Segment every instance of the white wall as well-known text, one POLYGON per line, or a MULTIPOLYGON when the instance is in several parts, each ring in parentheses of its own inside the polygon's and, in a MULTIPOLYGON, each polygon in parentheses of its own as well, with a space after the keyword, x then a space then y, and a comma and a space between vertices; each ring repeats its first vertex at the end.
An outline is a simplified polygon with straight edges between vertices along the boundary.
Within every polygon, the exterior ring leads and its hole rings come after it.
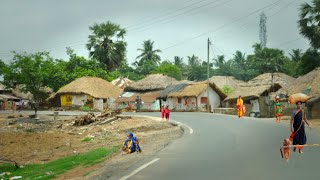
MULTIPOLYGON (((220 105, 220 96, 211 88, 213 87, 209 87, 209 106, 210 104, 212 108, 218 108, 220 105)), ((204 92, 197 97, 198 107, 199 110, 205 110, 205 108, 206 104, 201 104, 201 97, 207 97, 207 88, 204 92)))

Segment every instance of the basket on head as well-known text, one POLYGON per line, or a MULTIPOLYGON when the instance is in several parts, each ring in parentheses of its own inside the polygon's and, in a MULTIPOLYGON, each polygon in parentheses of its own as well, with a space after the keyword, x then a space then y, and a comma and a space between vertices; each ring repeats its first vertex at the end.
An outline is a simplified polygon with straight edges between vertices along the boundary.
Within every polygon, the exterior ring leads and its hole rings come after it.
POLYGON ((289 98, 288 102, 291 104, 295 104, 300 101, 300 102, 304 103, 310 99, 312 98, 307 95, 302 93, 295 93, 297 94, 293 94, 289 96, 289 98))

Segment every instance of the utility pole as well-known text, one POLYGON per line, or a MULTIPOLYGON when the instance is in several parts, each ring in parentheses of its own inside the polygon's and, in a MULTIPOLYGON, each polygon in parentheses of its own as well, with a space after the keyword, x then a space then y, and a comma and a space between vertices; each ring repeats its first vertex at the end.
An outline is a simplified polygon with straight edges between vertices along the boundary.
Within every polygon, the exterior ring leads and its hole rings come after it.
POLYGON ((210 112, 209 103, 209 51, 211 42, 210 41, 208 37, 207 48, 208 46, 207 53, 207 110, 208 114, 210 112))

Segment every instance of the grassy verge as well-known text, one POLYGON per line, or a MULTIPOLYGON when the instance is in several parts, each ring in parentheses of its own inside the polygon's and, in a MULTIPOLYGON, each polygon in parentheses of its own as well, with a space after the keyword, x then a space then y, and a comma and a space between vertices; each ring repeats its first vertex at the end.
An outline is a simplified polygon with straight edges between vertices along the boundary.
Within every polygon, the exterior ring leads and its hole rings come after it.
POLYGON ((78 166, 90 166, 98 163, 103 161, 103 158, 108 156, 117 151, 120 148, 117 146, 111 149, 99 148, 91 151, 84 154, 75 155, 67 157, 52 161, 46 164, 33 164, 27 165, 22 168, 16 169, 13 165, 9 164, 0 165, 0 174, 3 172, 11 172, 10 176, 6 175, 2 178, 6 180, 14 176, 22 176, 22 179, 34 179, 45 180, 53 178, 70 170, 78 166))

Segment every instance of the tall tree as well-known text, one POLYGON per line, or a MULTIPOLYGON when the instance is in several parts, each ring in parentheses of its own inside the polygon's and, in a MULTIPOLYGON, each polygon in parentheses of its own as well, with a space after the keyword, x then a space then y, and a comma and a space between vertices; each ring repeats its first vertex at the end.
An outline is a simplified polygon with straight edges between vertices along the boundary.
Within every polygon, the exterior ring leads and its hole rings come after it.
POLYGON ((188 58, 188 66, 191 67, 200 65, 200 60, 197 56, 194 55, 186 57, 188 58))
POLYGON ((58 60, 55 61, 55 65, 52 68, 52 73, 51 77, 48 81, 50 87, 54 89, 54 91, 56 91, 63 86, 78 78, 85 76, 88 76, 99 77, 108 81, 112 80, 111 74, 102 68, 101 67, 100 63, 98 62, 94 59, 86 59, 85 57, 79 56, 74 53, 72 49, 68 48, 67 53, 69 55, 69 59, 68 61, 58 60))
POLYGON ((251 78, 250 74, 251 72, 248 62, 246 58, 246 55, 240 51, 236 51, 234 55, 233 59, 231 59, 232 63, 232 68, 231 68, 233 73, 231 74, 236 78, 242 80, 247 81, 251 78))
POLYGON ((188 70, 187 79, 192 81, 196 81, 205 80, 207 77, 207 66, 202 64, 207 64, 205 63, 201 63, 201 61, 197 56, 193 55, 192 56, 188 56, 188 70))
POLYGON ((300 69, 304 67, 301 67, 301 62, 303 54, 302 50, 300 49, 293 49, 291 53, 289 53, 289 57, 290 56, 287 61, 286 61, 284 65, 285 73, 289 75, 295 77, 299 77, 297 76, 301 75, 301 71, 300 69))
POLYGON ((300 34, 301 34, 307 38, 310 42, 311 46, 315 48, 320 48, 320 33, 319 29, 320 21, 320 0, 312 0, 312 3, 309 4, 307 3, 302 4, 300 8, 299 23, 300 34))
POLYGON ((317 67, 320 67, 320 53, 317 49, 311 48, 309 48, 303 55, 301 60, 300 65, 297 69, 297 70, 299 73, 299 75, 303 75, 308 73, 309 72, 313 70, 317 67))
POLYGON ((183 65, 184 65, 183 60, 183 58, 178 56, 174 56, 174 65, 182 69, 183 65))
POLYGON ((14 88, 18 85, 24 85, 23 91, 32 93, 33 97, 36 102, 40 102, 43 101, 43 93, 42 88, 48 86, 48 82, 49 82, 52 76, 52 71, 54 64, 52 59, 47 52, 42 52, 30 54, 24 53, 18 53, 14 52, 13 61, 6 67, 4 73, 4 78, 3 83, 8 87, 14 88))
POLYGON ((151 62, 157 66, 160 64, 161 59, 160 55, 157 54, 162 52, 162 51, 158 49, 154 49, 154 41, 148 40, 147 40, 143 42, 143 48, 139 48, 138 51, 142 52, 141 53, 136 59, 139 59, 139 61, 136 61, 136 63, 139 67, 140 66, 146 62, 146 61, 150 61, 151 62))
POLYGON ((3 73, 4 69, 6 66, 6 65, 0 58, 0 77, 3 73))
POLYGON ((218 57, 213 59, 213 64, 216 68, 215 73, 215 75, 226 76, 231 76, 233 72, 232 69, 232 61, 227 61, 225 60, 225 56, 223 55, 218 55, 216 56, 218 57))
POLYGON ((254 54, 248 56, 248 60, 250 64, 250 68, 256 70, 258 74, 274 72, 284 72, 283 66, 285 62, 287 59, 285 56, 283 51, 279 49, 267 48, 263 48, 261 44, 256 44, 253 46, 254 50, 254 54))
POLYGON ((104 67, 107 71, 112 71, 121 66, 125 60, 126 48, 127 43, 123 40, 126 33, 125 29, 123 29, 118 25, 108 21, 107 23, 95 24, 88 28, 93 32, 89 37, 88 42, 86 46, 90 53, 90 57, 97 59, 104 67))
POLYGON ((166 61, 162 63, 161 62, 160 66, 155 69, 153 73, 165 74, 166 75, 170 77, 175 78, 177 80, 181 80, 182 76, 182 73, 180 68, 173 64, 169 62, 166 61))

